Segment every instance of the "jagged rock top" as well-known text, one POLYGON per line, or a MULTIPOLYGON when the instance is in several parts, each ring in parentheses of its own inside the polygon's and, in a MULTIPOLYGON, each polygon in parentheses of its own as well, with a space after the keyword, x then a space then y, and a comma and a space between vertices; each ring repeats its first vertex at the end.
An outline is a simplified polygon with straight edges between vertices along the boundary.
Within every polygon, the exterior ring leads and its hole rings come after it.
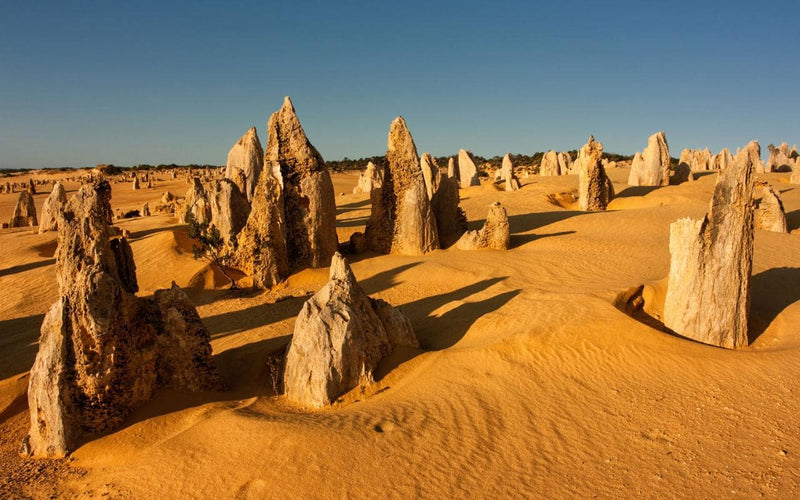
POLYGON ((311 172, 323 170, 325 166, 323 158, 313 145, 309 141, 299 120, 290 97, 286 95, 281 109, 271 115, 268 125, 268 142, 265 157, 266 162, 280 162, 283 176, 288 176, 295 173, 301 175, 311 172))

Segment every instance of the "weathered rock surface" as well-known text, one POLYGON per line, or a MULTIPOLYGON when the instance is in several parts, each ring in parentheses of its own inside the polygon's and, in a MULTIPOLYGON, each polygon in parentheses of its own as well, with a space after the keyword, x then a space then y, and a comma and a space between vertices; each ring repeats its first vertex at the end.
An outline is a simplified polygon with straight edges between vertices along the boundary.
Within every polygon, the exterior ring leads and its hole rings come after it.
POLYGON ((800 184, 800 158, 796 158, 792 173, 789 180, 791 184, 800 184))
POLYGON ((723 148, 718 154, 713 156, 711 160, 711 169, 720 170, 728 168, 729 166, 733 165, 734 159, 728 148, 723 148))
POLYGON ((668 185, 669 181, 670 155, 664 131, 653 134, 649 137, 647 146, 641 155, 635 156, 632 164, 628 182, 629 185, 638 186, 663 186, 668 185))
POLYGON ((252 277, 255 286, 265 288, 271 287, 285 279, 289 273, 289 265, 284 225, 283 191, 279 182, 270 170, 265 170, 260 176, 254 195, 249 216, 244 227, 237 236, 236 252, 231 256, 231 265, 252 277))
POLYGON ((760 199, 756 200, 754 219, 754 227, 757 229, 762 229, 773 232, 784 233, 788 232, 786 217, 784 207, 779 194, 767 181, 757 181, 756 196, 760 195, 760 199))
POLYGON ((216 181, 213 194, 211 198, 211 224, 219 231, 220 235, 226 244, 235 244, 237 236, 247 222, 251 207, 244 193, 240 191, 238 185, 228 178, 216 181))
POLYGON ((421 154, 420 163, 427 194, 429 199, 432 199, 434 192, 438 189, 439 172, 439 168, 434 159, 428 152, 421 154))
POLYGON ((505 191, 515 191, 520 189, 519 181, 514 172, 514 168, 509 154, 507 152, 502 159, 502 165, 500 173, 501 179, 505 180, 505 191))
POLYGON ((145 202, 142 207, 141 214, 143 217, 147 217, 151 216, 151 212, 149 207, 149 203, 145 202))
POLYGON ((299 121, 291 101, 287 95, 280 110, 271 115, 268 126, 268 141, 265 159, 265 164, 281 182, 283 191, 287 252, 292 269, 308 266, 316 268, 329 266, 331 257, 338 247, 338 239, 336 231, 336 215, 335 194, 329 172, 322 157, 309 141, 299 121))
POLYGON ((448 160, 447 177, 451 179, 455 179, 459 182, 459 174, 458 170, 455 165, 455 161, 453 157, 450 157, 448 160))
POLYGON ((59 222, 59 243, 56 254, 56 273, 60 296, 48 312, 42 325, 38 353, 30 375, 28 394, 31 423, 30 433, 23 442, 22 452, 35 457, 62 457, 77 447, 85 436, 117 428, 132 410, 151 397, 159 386, 193 391, 217 388, 220 384, 211 355, 210 336, 188 298, 174 283, 172 290, 158 290, 152 299, 137 298, 134 294, 137 290, 135 267, 130 247, 125 238, 110 238, 110 186, 106 181, 92 185, 84 185, 70 202, 59 222))
POLYGON ((573 174, 577 174, 579 170, 573 163, 571 156, 568 152, 559 152, 558 155, 559 168, 562 175, 573 174))
POLYGON ((39 233, 50 231, 56 231, 58 228, 58 220, 67 203, 66 191, 60 182, 56 182, 54 185, 50 195, 45 200, 42 208, 41 219, 39 222, 39 233))
POLYGON ((734 164, 737 164, 741 161, 751 163, 754 167, 757 174, 765 173, 765 166, 760 157, 760 153, 761 151, 757 141, 751 141, 745 148, 738 150, 734 158, 734 164))
POLYGON ((38 225, 37 214, 33 197, 28 189, 20 192, 9 226, 12 228, 34 226, 38 225))
POLYGON ((439 241, 442 248, 448 247, 457 241, 467 229, 467 218, 465 212, 459 207, 460 197, 458 180, 442 174, 438 183, 437 189, 432 198, 431 205, 435 219, 439 241))
POLYGON ((436 224, 413 139, 402 117, 398 117, 392 122, 389 134, 387 155, 388 167, 384 173, 383 186, 371 192, 372 212, 366 227, 366 235, 369 246, 376 252, 409 255, 420 255, 439 248, 439 242, 436 224))
POLYGON ((603 145, 590 136, 589 141, 580 149, 576 163, 579 170, 579 205, 581 211, 604 211, 614 196, 614 188, 606 173, 601 161, 603 150, 603 145))
POLYGON ((382 184, 382 177, 378 168, 370 161, 367 165, 364 171, 360 174, 358 182, 356 186, 353 190, 353 194, 362 193, 370 193, 373 189, 380 188, 382 184))
POLYGON ((543 155, 540 165, 540 169, 539 172, 541 176, 556 176, 562 174, 558 153, 552 150, 550 150, 543 155))
POLYGON ((132 189, 135 190, 139 190, 140 188, 140 181, 138 177, 134 174, 133 180, 132 183, 132 189))
POLYGON ((337 252, 332 259, 329 282, 305 303, 296 320, 294 334, 287 354, 284 375, 285 394, 288 399, 307 406, 320 407, 331 404, 341 395, 363 383, 369 383, 380 360, 398 347, 420 347, 410 323, 401 312, 381 300, 372 299, 361 289, 345 259, 337 252))
POLYGON ((712 167, 712 156, 708 148, 701 150, 693 150, 686 148, 680 153, 679 166, 685 164, 692 172, 697 171, 709 171, 712 167))
POLYGON ((773 144, 768 145, 769 155, 768 161, 765 167, 765 172, 786 172, 791 171, 796 159, 798 156, 796 150, 790 150, 787 143, 783 142, 778 148, 772 145, 773 144))
POLYGON ((759 149, 755 141, 750 143, 736 159, 735 165, 721 172, 716 185, 708 214, 702 220, 680 219, 670 226, 670 269, 664 311, 664 325, 677 333, 700 342, 727 348, 740 348, 748 345, 747 327, 750 302, 750 286, 753 252, 753 199, 755 166, 753 160, 759 149))
POLYGON ((184 223, 188 221, 188 215, 190 212, 198 223, 209 223, 211 219, 211 208, 208 196, 203 185, 198 177, 191 178, 191 186, 186 194, 182 212, 179 218, 180 223, 184 223))
POLYGON ((494 202, 489 207, 487 218, 482 228, 478 230, 469 231, 463 234, 456 244, 456 248, 463 250, 487 249, 504 250, 508 249, 510 241, 510 233, 507 213, 504 207, 498 202, 494 202))
POLYGON ((480 185, 479 176, 474 157, 471 152, 463 149, 460 149, 458 156, 458 177, 460 180, 460 186, 463 188, 480 185))
POLYGON ((264 152, 258 137, 256 127, 252 127, 241 137, 228 153, 225 172, 225 177, 236 183, 242 193, 246 195, 248 201, 252 200, 258 180, 264 165, 264 152))

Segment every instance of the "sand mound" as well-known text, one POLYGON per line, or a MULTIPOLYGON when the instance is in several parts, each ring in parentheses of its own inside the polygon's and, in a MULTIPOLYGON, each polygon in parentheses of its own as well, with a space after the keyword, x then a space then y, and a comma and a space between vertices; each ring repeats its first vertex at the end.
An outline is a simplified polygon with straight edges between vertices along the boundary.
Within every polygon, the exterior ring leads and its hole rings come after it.
MULTIPOLYGON (((301 271, 276 290, 250 292, 226 290, 203 261, 194 261, 183 228, 165 216, 120 222, 130 232, 142 296, 175 280, 183 287, 200 273, 204 289, 190 292, 212 336, 215 360, 231 391, 190 396, 164 392, 134 414, 122 430, 90 441, 75 452, 72 465, 89 471, 82 477, 64 476, 57 490, 67 496, 111 494, 141 498, 185 497, 196 492, 212 497, 259 496, 317 497, 374 495, 377 485, 391 484, 396 496, 458 497, 473 496, 719 496, 721 491, 743 496, 792 497, 800 486, 800 435, 793 424, 800 411, 800 331, 800 246, 797 235, 755 231, 751 347, 734 353, 670 335, 638 320, 614 306, 620 292, 643 284, 648 303, 657 304, 669 265, 669 223, 681 217, 700 217, 707 210, 715 175, 702 175, 694 182, 626 194, 627 168, 608 169, 618 195, 605 212, 583 213, 547 200, 547 194, 571 192, 579 183, 576 175, 522 178, 522 191, 505 193, 486 182, 460 191, 471 229, 481 228, 488 204, 499 200, 507 210, 512 247, 504 252, 464 252, 449 248, 418 257, 364 253, 353 259, 351 267, 366 293, 394 304, 411 320, 422 349, 393 353, 377 368, 375 384, 346 394, 342 404, 320 411, 301 410, 272 395, 267 357, 287 346, 301 304, 327 280, 327 269, 301 271)), ((42 313, 55 298, 51 263, 33 247, 53 240, 46 234, 0 232, 0 289, 26 291, 4 295, 0 309, 0 391, 13 400, 14 382, 32 363, 42 313)), ((368 194, 337 195, 337 233, 341 242, 363 228, 370 211, 368 194)), ((174 186, 133 192, 126 183, 115 187, 113 204, 135 208, 166 189, 183 193, 185 179, 174 186)), ((781 190, 790 230, 799 227, 800 190, 781 190)), ((333 174, 335 192, 352 193, 358 174, 333 174)), ((12 422, 22 411, 0 425, 0 431, 17 447, 12 422)), ((778 187, 785 174, 758 175, 778 187)), ((0 213, 8 201, 0 194, 0 213)))

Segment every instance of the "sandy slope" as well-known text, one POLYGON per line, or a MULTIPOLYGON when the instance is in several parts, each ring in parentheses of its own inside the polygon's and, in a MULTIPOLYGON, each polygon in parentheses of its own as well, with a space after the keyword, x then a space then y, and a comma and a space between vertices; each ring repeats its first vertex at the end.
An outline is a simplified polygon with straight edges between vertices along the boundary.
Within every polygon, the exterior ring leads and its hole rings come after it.
MULTIPOLYGON (((174 280, 189 290, 212 334, 215 357, 232 390, 225 393, 188 395, 165 392, 133 415, 124 429, 90 441, 75 452, 69 475, 60 469, 57 490, 67 496, 153 498, 568 496, 798 497, 800 485, 800 188, 781 182, 788 174, 765 175, 782 193, 794 234, 756 233, 753 293, 753 346, 735 353, 661 333, 628 317, 612 305, 617 294, 634 285, 654 282, 667 275, 669 223, 682 216, 698 217, 707 209, 715 175, 704 175, 698 182, 656 189, 626 187, 627 168, 610 171, 619 196, 605 213, 579 213, 549 203, 545 195, 576 189, 577 176, 524 179, 521 191, 508 194, 488 185, 462 190, 462 205, 477 228, 491 202, 500 200, 510 213, 513 248, 507 252, 442 250, 420 258, 366 254, 353 258, 353 270, 367 291, 400 307, 410 318, 424 349, 398 353, 381 365, 381 378, 374 386, 348 394, 343 403, 329 410, 309 412, 272 396, 266 357, 287 343, 303 299, 325 282, 328 270, 307 270, 294 275, 285 286, 269 292, 229 291, 192 257, 182 228, 165 216, 128 221, 143 295, 174 280)), ((21 394, 24 374, 35 356, 38 325, 56 293, 52 275, 53 236, 7 231, 0 234, 0 405, 21 394)), ((369 214, 368 195, 337 196, 340 241, 362 227, 369 214)), ((114 206, 136 206, 166 189, 158 183, 154 190, 134 193, 125 185, 115 185, 114 206)), ((20 400, 3 414, 3 435, 22 434, 27 416, 20 400)), ((28 493, 43 494, 53 479, 33 474, 28 493)), ((336 192, 351 193, 355 175, 335 175, 336 192)), ((6 445, 0 467, 17 466, 6 445)), ((0 218, 10 215, 8 195, 1 195, 0 218)), ((174 183, 173 193, 186 191, 183 181, 174 183)))

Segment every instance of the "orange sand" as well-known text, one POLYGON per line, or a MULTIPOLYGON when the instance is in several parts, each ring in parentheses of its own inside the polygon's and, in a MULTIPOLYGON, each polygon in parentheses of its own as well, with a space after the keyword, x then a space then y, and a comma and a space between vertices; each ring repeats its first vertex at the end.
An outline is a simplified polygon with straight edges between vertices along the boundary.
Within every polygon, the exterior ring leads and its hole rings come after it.
MULTIPOLYGON (((123 429, 89 441, 73 453, 73 460, 33 469, 14 454, 27 425, 24 391, 42 317, 56 297, 53 262, 56 234, 33 235, 29 230, 0 230, 0 471, 0 492, 91 498, 107 494, 121 498, 534 497, 800 497, 800 188, 784 182, 789 174, 763 175, 781 192, 793 235, 756 231, 753 289, 751 348, 734 353, 665 334, 631 319, 612 305, 617 294, 637 284, 656 282, 667 275, 669 223, 680 217, 699 217, 707 210, 716 175, 703 175, 697 182, 655 189, 625 186, 629 169, 610 169, 618 196, 604 213, 580 213, 547 202, 547 195, 576 189, 578 176, 523 178, 521 191, 506 193, 489 184, 460 191, 472 228, 479 227, 491 202, 500 200, 509 212, 513 248, 506 252, 441 250, 422 257, 363 255, 352 258, 352 268, 367 292, 398 306, 411 320, 424 350, 397 353, 383 363, 376 385, 347 394, 343 403, 322 411, 306 411, 271 395, 266 357, 289 341, 295 318, 307 294, 316 291, 327 280, 327 269, 301 271, 273 292, 232 292, 203 262, 194 260, 184 227, 165 215, 120 222, 130 232, 142 296, 175 282, 187 289, 211 333, 216 360, 231 391, 188 395, 165 391, 135 413, 123 429)), ((134 192, 128 184, 114 184, 113 208, 137 208, 146 200, 152 207, 166 189, 182 196, 188 186, 182 179, 134 192)), ((369 214, 369 195, 337 195, 340 241, 362 228, 369 214)), ((351 192, 358 174, 335 174, 336 194, 351 192)), ((0 220, 9 220, 17 195, 0 195, 0 220)), ((47 194, 36 195, 37 209, 47 194)))

